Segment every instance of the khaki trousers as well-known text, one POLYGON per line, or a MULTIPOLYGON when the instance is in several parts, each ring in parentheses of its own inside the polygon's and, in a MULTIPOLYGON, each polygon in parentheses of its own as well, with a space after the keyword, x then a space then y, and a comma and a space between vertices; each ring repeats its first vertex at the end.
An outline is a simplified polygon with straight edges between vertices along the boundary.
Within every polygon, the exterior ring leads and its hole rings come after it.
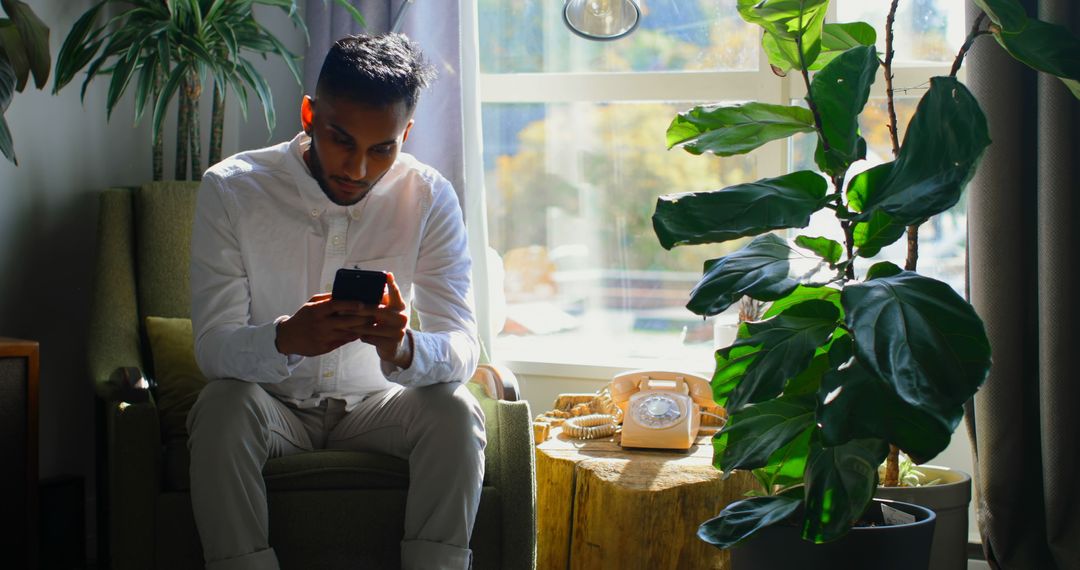
POLYGON ((471 563, 469 541, 479 502, 484 470, 484 415, 477 401, 462 383, 442 383, 420 388, 404 388, 398 385, 369 396, 351 411, 345 411, 343 400, 329 399, 316 408, 302 409, 281 402, 254 383, 235 380, 213 380, 202 390, 188 417, 192 505, 208 570, 278 569, 277 557, 268 543, 269 526, 266 489, 261 470, 268 459, 318 449, 359 450, 389 454, 409 461, 410 478, 401 551, 403 569, 468 569, 471 563))

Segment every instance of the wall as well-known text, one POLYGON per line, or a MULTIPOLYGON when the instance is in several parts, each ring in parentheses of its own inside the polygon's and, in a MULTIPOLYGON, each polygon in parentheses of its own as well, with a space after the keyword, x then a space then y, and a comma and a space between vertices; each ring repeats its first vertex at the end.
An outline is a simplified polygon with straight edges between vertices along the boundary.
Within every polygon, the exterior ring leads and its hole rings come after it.
MULTIPOLYGON (((0 335, 37 340, 41 345, 40 430, 40 476, 46 478, 68 475, 83 475, 87 484, 88 552, 93 553, 94 396, 85 371, 85 351, 95 247, 98 191, 111 186, 137 185, 151 178, 149 119, 133 129, 132 98, 121 101, 107 124, 104 109, 108 79, 93 82, 82 105, 79 100, 80 76, 57 95, 51 95, 52 77, 44 92, 30 87, 17 95, 5 115, 13 134, 19 167, 0 158, 0 335)), ((256 64, 271 85, 280 122, 270 141, 288 139, 297 131, 299 88, 281 60, 255 58, 256 64)), ((226 156, 240 148, 266 146, 268 138, 258 101, 249 101, 249 121, 243 124, 235 99, 229 102, 224 149, 226 156)), ((53 62, 72 23, 97 0, 50 0, 31 3, 36 13, 51 30, 50 40, 53 62)), ((302 55, 304 38, 280 11, 265 9, 255 13, 286 44, 302 55)), ((202 126, 204 153, 208 147, 208 119, 202 126)), ((208 118, 210 107, 207 89, 201 108, 208 118)), ((172 160, 166 160, 166 178, 173 176, 172 160)), ((172 156, 172 140, 166 139, 166 157, 172 156)), ((166 133, 175 133, 170 120, 166 133)))

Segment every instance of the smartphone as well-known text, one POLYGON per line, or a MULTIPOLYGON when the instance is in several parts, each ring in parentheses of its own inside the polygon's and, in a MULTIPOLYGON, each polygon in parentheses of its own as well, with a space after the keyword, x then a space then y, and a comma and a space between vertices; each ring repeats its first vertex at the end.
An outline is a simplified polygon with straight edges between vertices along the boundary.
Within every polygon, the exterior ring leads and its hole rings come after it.
POLYGON ((356 269, 342 268, 336 271, 332 292, 332 299, 337 300, 354 301, 369 305, 377 305, 381 302, 387 280, 386 272, 356 269))

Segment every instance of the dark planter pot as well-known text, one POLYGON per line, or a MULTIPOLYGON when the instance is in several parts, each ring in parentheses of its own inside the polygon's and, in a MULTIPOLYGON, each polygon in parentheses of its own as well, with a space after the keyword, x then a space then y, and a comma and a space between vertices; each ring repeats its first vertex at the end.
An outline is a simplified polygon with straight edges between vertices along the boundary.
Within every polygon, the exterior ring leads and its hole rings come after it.
MULTIPOLYGON (((854 528, 841 539, 825 544, 815 544, 802 540, 798 526, 778 524, 763 529, 745 543, 730 550, 733 570, 746 570, 794 568, 799 570, 849 568, 873 568, 877 570, 924 570, 928 567, 936 515, 929 509, 913 504, 875 499, 874 503, 883 503, 901 511, 915 516, 915 522, 906 524, 854 528)), ((874 504, 863 517, 882 525, 881 509, 874 504)))

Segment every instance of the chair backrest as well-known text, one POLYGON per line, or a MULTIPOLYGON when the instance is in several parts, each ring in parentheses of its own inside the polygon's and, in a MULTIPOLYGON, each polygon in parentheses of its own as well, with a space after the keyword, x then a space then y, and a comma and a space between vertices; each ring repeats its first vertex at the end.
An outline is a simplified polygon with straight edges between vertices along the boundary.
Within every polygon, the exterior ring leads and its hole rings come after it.
POLYGON ((123 376, 116 374, 134 366, 146 372, 150 361, 142 324, 148 315, 167 317, 188 317, 190 313, 189 265, 191 232, 198 182, 157 182, 135 189, 120 188, 107 190, 101 194, 98 230, 98 247, 87 349, 87 362, 90 376, 98 394, 107 400, 117 399, 117 390, 126 385, 123 376))
POLYGON ((134 191, 134 231, 137 291, 140 323, 148 316, 171 317, 190 317, 190 296, 189 273, 191 231, 199 182, 153 182, 134 191))

